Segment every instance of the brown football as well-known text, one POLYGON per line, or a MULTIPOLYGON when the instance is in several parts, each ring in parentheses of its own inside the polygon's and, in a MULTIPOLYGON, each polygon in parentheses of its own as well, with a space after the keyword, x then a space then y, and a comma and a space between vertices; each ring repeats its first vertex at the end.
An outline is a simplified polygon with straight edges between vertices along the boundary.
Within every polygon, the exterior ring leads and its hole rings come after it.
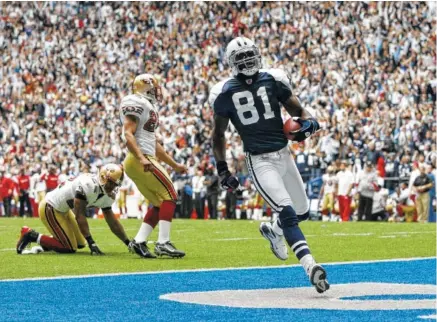
POLYGON ((294 140, 294 138, 292 134, 289 133, 299 130, 301 127, 300 123, 299 123, 291 118, 284 123, 283 129, 284 133, 288 140, 294 140))

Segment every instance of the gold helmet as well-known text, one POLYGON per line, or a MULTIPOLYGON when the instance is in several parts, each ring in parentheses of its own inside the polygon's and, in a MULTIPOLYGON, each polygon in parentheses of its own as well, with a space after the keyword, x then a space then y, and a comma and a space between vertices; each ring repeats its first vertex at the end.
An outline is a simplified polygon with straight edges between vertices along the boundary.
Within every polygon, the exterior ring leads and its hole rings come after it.
POLYGON ((149 74, 141 74, 136 77, 133 82, 132 87, 133 93, 138 95, 143 96, 149 99, 153 99, 158 101, 162 100, 162 91, 158 81, 153 75, 149 74))
POLYGON ((108 164, 101 167, 98 174, 98 179, 99 183, 104 190, 106 194, 116 194, 117 190, 122 183, 124 176, 124 171, 121 165, 112 164, 108 164))

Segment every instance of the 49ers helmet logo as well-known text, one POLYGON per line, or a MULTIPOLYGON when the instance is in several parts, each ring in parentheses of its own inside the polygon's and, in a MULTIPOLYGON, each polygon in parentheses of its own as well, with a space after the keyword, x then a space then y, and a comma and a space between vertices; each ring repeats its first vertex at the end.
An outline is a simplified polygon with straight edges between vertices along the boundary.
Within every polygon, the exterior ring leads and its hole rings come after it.
POLYGON ((149 114, 149 119, 144 125, 143 129, 150 132, 154 132, 158 125, 159 121, 158 114, 154 111, 150 111, 149 114))

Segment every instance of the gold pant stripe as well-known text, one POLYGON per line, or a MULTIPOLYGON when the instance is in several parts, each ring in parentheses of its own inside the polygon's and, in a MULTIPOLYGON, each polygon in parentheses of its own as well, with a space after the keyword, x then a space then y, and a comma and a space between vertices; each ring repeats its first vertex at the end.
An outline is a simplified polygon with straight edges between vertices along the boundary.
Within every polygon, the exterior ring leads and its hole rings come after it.
POLYGON ((59 224, 59 223, 56 219, 53 208, 50 204, 46 204, 45 210, 46 214, 47 221, 51 227, 55 234, 58 240, 62 243, 64 247, 69 247, 67 248, 73 249, 73 248, 70 241, 62 228, 59 224))
POLYGON ((177 200, 177 194, 174 188, 173 184, 167 174, 160 170, 161 167, 157 161, 149 158, 148 156, 145 157, 154 165, 154 169, 153 173, 156 178, 161 182, 167 191, 170 196, 171 196, 173 200, 177 200), (157 164, 158 165, 160 166, 158 168, 157 164))

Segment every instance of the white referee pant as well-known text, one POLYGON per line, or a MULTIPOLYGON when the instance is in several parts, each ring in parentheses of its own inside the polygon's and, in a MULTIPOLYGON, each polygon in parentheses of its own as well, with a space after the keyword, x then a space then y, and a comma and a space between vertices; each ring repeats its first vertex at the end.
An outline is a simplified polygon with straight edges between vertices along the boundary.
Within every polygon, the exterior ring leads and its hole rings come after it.
POLYGON ((253 182, 257 190, 260 194, 270 205, 273 210, 280 213, 285 206, 292 206, 298 216, 305 214, 309 211, 309 204, 305 190, 303 181, 297 168, 288 146, 284 148, 275 152, 257 155, 252 155, 246 152, 246 161, 249 173, 252 177, 253 182))

